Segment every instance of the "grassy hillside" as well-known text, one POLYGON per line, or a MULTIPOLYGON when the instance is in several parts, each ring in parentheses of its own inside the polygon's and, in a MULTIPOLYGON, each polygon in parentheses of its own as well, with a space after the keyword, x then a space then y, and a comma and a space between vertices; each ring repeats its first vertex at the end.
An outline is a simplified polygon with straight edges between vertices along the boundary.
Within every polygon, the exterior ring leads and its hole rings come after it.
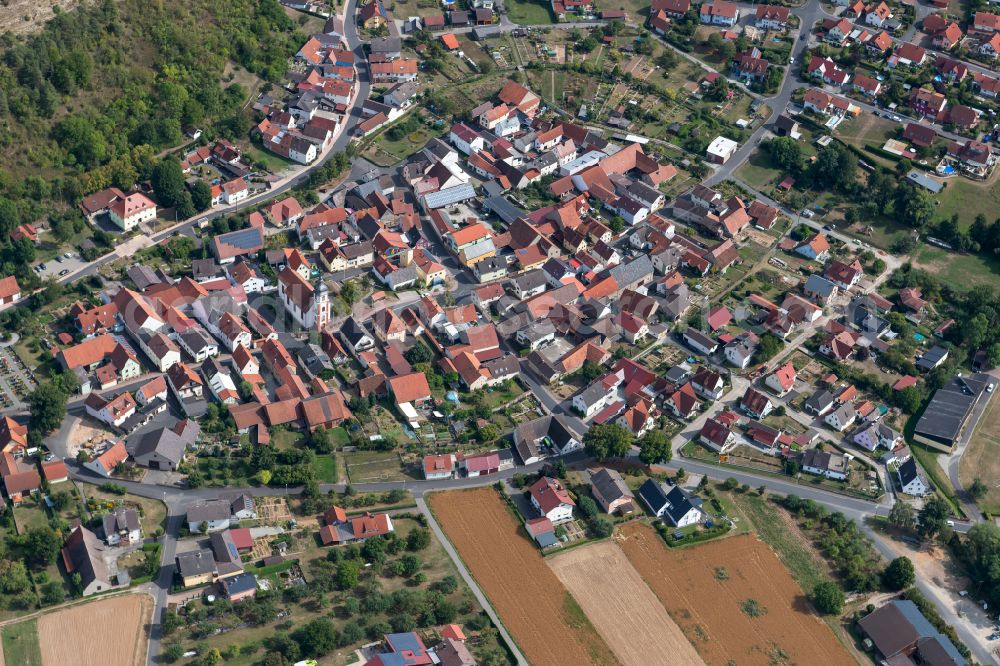
POLYGON ((105 1, 56 15, 39 34, 20 36, 0 36, 0 240, 0 274, 16 274, 30 284, 34 277, 24 264, 30 250, 7 243, 8 232, 20 223, 50 220, 58 238, 67 239, 80 231, 82 221, 71 210, 82 195, 110 185, 126 188, 150 176, 157 153, 182 141, 181 127, 192 124, 230 138, 245 138, 252 119, 242 110, 250 91, 233 80, 232 63, 267 81, 276 82, 286 73, 288 59, 306 38, 275 0, 186 0, 182 3, 140 0, 105 1))

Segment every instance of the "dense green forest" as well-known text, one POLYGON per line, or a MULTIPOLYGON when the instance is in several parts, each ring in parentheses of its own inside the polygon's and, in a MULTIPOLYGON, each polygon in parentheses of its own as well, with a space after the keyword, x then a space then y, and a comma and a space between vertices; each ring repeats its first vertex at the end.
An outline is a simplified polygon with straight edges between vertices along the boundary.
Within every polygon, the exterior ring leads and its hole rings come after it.
POLYGON ((250 91, 223 78, 228 60, 269 82, 278 82, 286 72, 288 59, 306 39, 276 0, 186 0, 182 3, 139 0, 104 1, 55 16, 40 33, 22 36, 0 35, 0 229, 0 275, 15 274, 26 288, 38 283, 28 265, 35 253, 30 243, 10 243, 8 233, 22 223, 48 222, 58 241, 70 240, 85 227, 75 207, 82 195, 112 185, 125 189, 152 176, 159 152, 182 142, 182 126, 193 125, 208 130, 207 134, 244 139, 252 118, 242 110, 250 91))

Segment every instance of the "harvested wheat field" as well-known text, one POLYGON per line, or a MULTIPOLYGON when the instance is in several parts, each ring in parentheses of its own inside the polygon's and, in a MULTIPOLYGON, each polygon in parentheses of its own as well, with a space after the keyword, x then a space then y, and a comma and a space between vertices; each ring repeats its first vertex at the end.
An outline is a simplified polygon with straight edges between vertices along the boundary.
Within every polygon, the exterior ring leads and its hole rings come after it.
POLYGON ((663 606, 615 543, 607 541, 571 550, 547 559, 549 565, 577 601, 597 630, 623 664, 639 666, 654 664, 696 665, 704 663, 691 644, 669 616, 663 606))
POLYGON ((480 587, 532 666, 596 665, 615 664, 619 662, 522 530, 494 488, 484 488, 431 494, 427 500, 436 518, 480 587))
POLYGON ((799 664, 848 665, 856 663, 829 629, 810 609, 804 594, 769 547, 752 535, 735 536, 684 549, 669 550, 650 526, 634 522, 620 529, 618 542, 630 562, 657 596, 706 663, 712 666, 735 663, 741 666, 799 664))
POLYGON ((84 604, 40 616, 38 620, 38 631, 43 666, 64 666, 70 664, 85 666, 137 666, 146 663, 147 640, 146 625, 151 620, 152 600, 145 594, 124 594, 84 604))

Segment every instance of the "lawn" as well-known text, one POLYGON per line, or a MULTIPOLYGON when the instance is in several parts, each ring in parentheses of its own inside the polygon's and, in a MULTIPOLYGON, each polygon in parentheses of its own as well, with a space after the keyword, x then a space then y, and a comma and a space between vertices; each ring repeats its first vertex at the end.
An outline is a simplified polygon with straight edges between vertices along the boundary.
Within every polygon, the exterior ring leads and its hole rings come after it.
POLYGON ((314 461, 313 468, 315 477, 319 482, 326 483, 335 483, 338 481, 336 460, 332 454, 317 455, 314 461))
POLYGON ((412 16, 418 16, 423 17, 443 14, 441 4, 436 0, 394 0, 391 4, 391 11, 394 17, 402 19, 412 16))
POLYGON ((29 500, 20 506, 14 508, 14 516, 17 527, 18 533, 23 534, 29 527, 43 527, 48 525, 48 516, 45 510, 40 504, 36 504, 29 500))
POLYGON ((875 116, 869 113, 863 113, 857 118, 850 120, 846 120, 839 125, 836 130, 836 136, 846 143, 863 150, 866 145, 873 145, 880 149, 887 139, 893 138, 899 125, 887 119, 875 116))
POLYGON ((513 22, 524 25, 537 25, 550 24, 554 22, 549 4, 530 0, 508 0, 504 3, 507 10, 509 19, 513 22))
POLYGON ((337 427, 329 429, 328 432, 331 437, 334 446, 338 448, 342 447, 350 443, 350 436, 346 429, 342 427, 337 427))
POLYGON ((297 433, 287 430, 282 429, 274 431, 271 435, 273 446, 277 449, 284 449, 297 448, 303 439, 302 433, 297 433))
POLYGON ((946 186, 938 197, 939 203, 936 217, 943 219, 948 219, 954 214, 959 214, 959 225, 964 228, 971 226, 976 216, 982 213, 991 223, 996 217, 996 212, 1000 207, 1000 182, 994 177, 992 183, 972 181, 963 177, 954 177, 946 180, 946 186))
POLYGON ((783 176, 782 172, 772 166, 770 157, 761 150, 754 150, 749 158, 736 172, 736 176, 757 191, 764 192, 768 190, 779 182, 783 176))
POLYGON ((3 627, 2 635, 3 657, 7 664, 22 666, 42 666, 42 662, 36 620, 32 619, 3 627))
POLYGON ((344 460, 348 476, 351 483, 391 481, 402 481, 407 479, 403 472, 400 459, 397 454, 390 452, 357 451, 344 453, 344 460))
POLYGON ((144 535, 152 535, 158 527, 163 527, 166 519, 166 508, 162 501, 128 494, 124 496, 103 492, 97 486, 89 484, 83 484, 83 490, 85 497, 115 503, 123 500, 126 506, 137 507, 141 509, 141 523, 144 535))
POLYGON ((977 254, 959 254, 929 245, 922 245, 915 250, 911 256, 918 267, 927 270, 941 280, 959 291, 965 291, 974 286, 985 285, 1000 289, 1000 260, 989 256, 977 254))
POLYGON ((961 460, 960 467, 960 479, 964 487, 968 488, 976 478, 981 479, 989 489, 985 496, 977 502, 983 513, 1000 514, 1000 401, 993 400, 977 425, 970 443, 961 460))
POLYGON ((388 133, 384 133, 378 137, 372 148, 376 151, 373 162, 387 166, 404 159, 424 146, 433 135, 426 127, 421 127, 397 140, 393 140, 388 137, 388 133), (382 164, 388 160, 392 160, 386 164, 382 164))
POLYGON ((299 166, 294 162, 278 155, 265 150, 253 144, 251 144, 242 151, 255 162, 263 164, 269 172, 277 174, 287 169, 299 166))

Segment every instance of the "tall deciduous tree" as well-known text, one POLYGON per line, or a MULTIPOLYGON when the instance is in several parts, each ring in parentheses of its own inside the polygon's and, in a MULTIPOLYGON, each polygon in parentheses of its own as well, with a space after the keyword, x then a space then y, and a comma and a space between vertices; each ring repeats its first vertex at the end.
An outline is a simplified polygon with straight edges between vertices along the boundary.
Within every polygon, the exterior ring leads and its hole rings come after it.
POLYGON ((633 436, 631 432, 616 424, 598 424, 591 427, 585 435, 583 440, 587 454, 600 461, 606 460, 610 458, 623 457, 628 453, 633 442, 633 436))

